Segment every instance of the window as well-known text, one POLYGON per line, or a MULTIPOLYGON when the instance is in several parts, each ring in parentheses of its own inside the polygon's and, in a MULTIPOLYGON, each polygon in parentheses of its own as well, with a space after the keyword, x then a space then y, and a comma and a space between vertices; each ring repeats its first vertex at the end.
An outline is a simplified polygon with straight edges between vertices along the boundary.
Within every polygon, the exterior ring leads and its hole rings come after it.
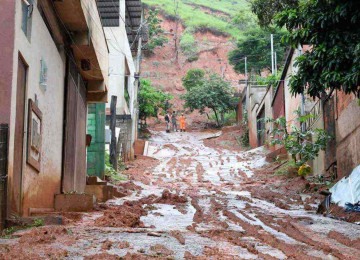
POLYGON ((33 0, 21 0, 22 8, 22 20, 21 27, 28 39, 30 38, 31 30, 31 19, 34 6, 33 5, 33 0))

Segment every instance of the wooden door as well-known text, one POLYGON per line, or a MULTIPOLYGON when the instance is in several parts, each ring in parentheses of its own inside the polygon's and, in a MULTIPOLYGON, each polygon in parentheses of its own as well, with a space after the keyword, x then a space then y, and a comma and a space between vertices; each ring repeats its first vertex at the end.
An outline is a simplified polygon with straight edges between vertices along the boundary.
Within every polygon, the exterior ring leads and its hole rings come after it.
POLYGON ((65 132, 64 149, 64 168, 62 184, 62 192, 83 192, 86 184, 86 122, 87 116, 86 91, 85 86, 74 64, 70 60, 69 65, 68 76, 66 90, 67 91, 66 98, 65 132))
POLYGON ((21 196, 22 180, 23 158, 24 136, 25 107, 26 84, 27 82, 27 66, 19 56, 18 63, 17 88, 16 99, 16 116, 14 132, 15 132, 14 143, 14 155, 13 178, 12 183, 13 191, 11 205, 11 213, 21 214, 21 196))

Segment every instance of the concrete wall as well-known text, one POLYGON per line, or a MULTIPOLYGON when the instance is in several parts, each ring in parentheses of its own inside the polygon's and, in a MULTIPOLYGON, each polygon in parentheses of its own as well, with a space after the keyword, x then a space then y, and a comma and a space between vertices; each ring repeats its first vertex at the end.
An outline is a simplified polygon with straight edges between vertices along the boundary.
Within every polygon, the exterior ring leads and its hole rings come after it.
MULTIPOLYGON (((265 119, 269 118, 273 118, 273 110, 272 106, 273 94, 274 90, 272 86, 269 86, 267 90, 263 99, 260 104, 258 111, 257 109, 257 114, 259 117, 259 114, 264 107, 265 113, 265 119)), ((269 123, 265 123, 265 131, 264 135, 265 141, 265 145, 267 145, 267 140, 268 142, 270 137, 270 133, 272 130, 272 124, 268 122, 269 123)), ((274 150, 276 148, 274 147, 270 147, 270 149, 274 150)))
POLYGON ((286 120, 288 123, 288 131, 292 130, 291 129, 291 124, 297 124, 295 118, 296 120, 297 116, 294 112, 300 108, 301 104, 301 96, 299 95, 295 96, 295 97, 291 95, 289 85, 290 80, 291 76, 296 74, 298 70, 294 66, 295 59, 300 55, 300 51, 299 50, 295 50, 290 64, 287 71, 284 84, 285 104, 285 114, 286 120))
POLYGON ((250 147, 254 148, 258 146, 257 135, 258 131, 257 130, 257 119, 258 111, 260 112, 259 108, 263 98, 267 90, 266 86, 249 86, 247 96, 248 103, 247 104, 248 117, 249 137, 249 141, 250 147))
POLYGON ((360 107, 357 99, 355 99, 354 95, 346 95, 342 93, 338 93, 337 110, 336 134, 337 148, 336 154, 337 158, 337 162, 338 176, 339 178, 347 176, 351 173, 354 168, 360 164, 360 107))
POLYGON ((11 100, 12 74, 13 59, 14 43, 14 37, 15 15, 14 17, 15 9, 15 0, 2 0, 0 6, 0 48, 1 52, 0 71, 0 123, 10 123, 11 100))
MULTIPOLYGON (((23 188, 22 192, 23 200, 23 215, 27 216, 31 207, 44 208, 52 208, 54 204, 54 194, 60 192, 62 160, 63 122, 64 100, 65 58, 65 53, 55 45, 47 28, 35 4, 32 16, 32 30, 30 40, 26 37, 21 28, 21 1, 16 1, 15 28, 15 42, 13 54, 12 76, 11 121, 11 129, 15 127, 17 78, 18 57, 20 52, 29 67, 28 72, 26 95, 26 108, 25 115, 23 171, 22 178, 23 188), (43 114, 42 123, 42 148, 41 153, 42 159, 40 172, 36 171, 30 166, 26 162, 27 124, 28 112, 27 106, 29 97, 34 100, 37 95, 38 105, 43 114), (40 62, 41 58, 45 61, 48 68, 48 77, 46 90, 41 88, 39 84, 40 76, 40 62)), ((11 183, 13 175, 12 167, 14 163, 20 163, 13 161, 14 155, 14 131, 10 131, 10 136, 9 159, 9 191, 11 197, 12 191, 11 183)))
MULTIPOLYGON (((312 161, 313 174, 316 175, 321 175, 325 173, 325 151, 320 151, 318 156, 312 161)), ((316 120, 313 124, 312 129, 324 129, 324 120, 323 111, 321 111, 316 120)), ((314 138, 316 138, 315 135, 314 138)))
POLYGON ((108 52, 109 52, 106 40, 104 36, 104 31, 102 26, 100 17, 98 12, 97 5, 95 0, 81 0, 81 4, 83 9, 89 30, 90 31, 91 41, 94 47, 99 65, 104 79, 105 86, 108 86, 109 82, 108 83, 109 61, 108 52))

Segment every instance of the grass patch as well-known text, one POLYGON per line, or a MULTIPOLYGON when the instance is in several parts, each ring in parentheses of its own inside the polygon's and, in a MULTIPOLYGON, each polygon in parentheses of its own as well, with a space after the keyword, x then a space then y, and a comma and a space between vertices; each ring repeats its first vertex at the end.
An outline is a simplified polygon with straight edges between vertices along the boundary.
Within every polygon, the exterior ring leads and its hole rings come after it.
POLYGON ((10 239, 14 236, 11 236, 16 232, 20 230, 23 230, 31 228, 44 226, 44 220, 40 218, 37 218, 32 221, 34 222, 28 225, 24 225, 12 226, 7 228, 3 230, 0 237, 6 239, 10 239))
POLYGON ((197 43, 194 36, 192 32, 194 31, 187 29, 182 35, 180 41, 180 47, 182 52, 188 57, 188 61, 190 62, 195 61, 198 59, 198 48, 197 43))
MULTIPOLYGON (((243 35, 243 31, 236 27, 232 24, 213 14, 205 12, 199 8, 189 5, 192 4, 203 6, 229 14, 230 19, 243 9, 248 10, 249 14, 251 12, 249 8, 248 3, 244 0, 224 0, 220 1, 198 0, 187 0, 185 1, 179 1, 179 6, 178 13, 184 25, 188 28, 193 28, 196 30, 207 30, 212 32, 231 36, 237 39, 243 35)), ((144 3, 152 7, 156 7, 164 11, 169 16, 174 16, 174 4, 173 0, 143 0, 144 3)))

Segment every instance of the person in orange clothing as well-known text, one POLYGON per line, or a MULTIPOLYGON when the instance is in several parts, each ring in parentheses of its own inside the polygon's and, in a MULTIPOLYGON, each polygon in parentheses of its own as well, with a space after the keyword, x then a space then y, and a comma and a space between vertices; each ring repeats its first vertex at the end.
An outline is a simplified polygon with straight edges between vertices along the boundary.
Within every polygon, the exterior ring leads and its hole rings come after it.
POLYGON ((186 124, 186 119, 183 113, 182 113, 179 119, 180 125, 180 132, 185 132, 186 124))

